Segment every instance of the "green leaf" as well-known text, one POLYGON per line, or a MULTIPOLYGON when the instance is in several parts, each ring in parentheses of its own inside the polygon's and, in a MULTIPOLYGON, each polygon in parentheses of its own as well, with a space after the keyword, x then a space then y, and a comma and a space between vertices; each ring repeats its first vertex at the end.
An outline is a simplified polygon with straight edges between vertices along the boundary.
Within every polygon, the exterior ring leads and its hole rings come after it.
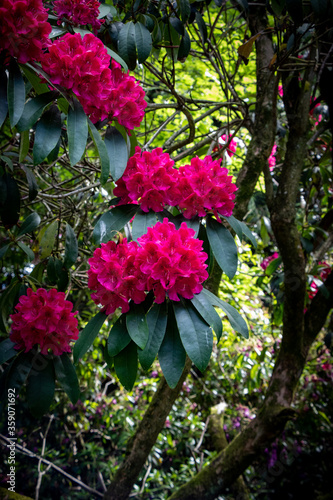
POLYGON ((68 144, 70 161, 72 166, 78 163, 81 159, 85 151, 87 141, 88 133, 88 126, 87 117, 80 102, 74 98, 73 101, 73 109, 70 105, 68 112, 67 125, 68 144))
POLYGON ((40 358, 46 363, 41 363, 41 370, 34 369, 30 372, 27 383, 26 396, 28 405, 31 412, 35 417, 39 418, 45 414, 48 411, 53 400, 55 389, 55 375, 52 361, 47 359, 43 356, 39 354, 40 358))
POLYGON ((17 237, 33 231, 39 226, 41 219, 37 212, 32 212, 23 222, 17 235, 17 237))
POLYGON ((25 382, 32 368, 32 362, 34 357, 31 351, 27 353, 22 352, 11 362, 6 380, 6 384, 7 388, 17 389, 18 393, 22 386, 25 382))
POLYGON ((2 292, 0 299, 0 330, 6 333, 7 329, 7 319, 10 313, 12 313, 19 291, 21 284, 19 280, 15 278, 11 282, 9 286, 2 292))
POLYGON ((124 59, 128 66, 129 70, 134 70, 136 66, 136 55, 135 32, 135 24, 131 21, 125 24, 124 24, 118 35, 118 51, 120 56, 124 59))
POLYGON ((1 248, 0 249, 0 259, 2 259, 5 255, 10 246, 10 244, 8 244, 6 245, 1 248))
POLYGON ((181 303, 174 302, 173 305, 177 324, 181 340, 186 351, 189 357, 199 370, 203 372, 206 368, 209 362, 212 351, 213 343, 213 334, 211 328, 207 324, 188 303, 181 303))
POLYGON ((80 334, 79 338, 76 342, 74 346, 73 351, 74 363, 76 364, 79 359, 83 357, 93 343, 95 339, 101 328, 108 316, 104 312, 100 311, 90 320, 80 334))
POLYGON ((183 372, 186 359, 186 353, 180 338, 178 329, 174 317, 173 313, 169 315, 168 322, 164 338, 158 353, 159 361, 163 374, 171 390, 175 388, 183 372))
POLYGON ((182 36, 178 52, 178 60, 182 62, 186 61, 185 60, 188 56, 190 52, 191 46, 191 42, 190 38, 186 29, 184 31, 184 35, 182 36))
POLYGON ((0 365, 9 360, 13 357, 18 354, 18 350, 14 348, 15 343, 13 343, 9 338, 5 340, 3 340, 0 344, 0 365))
POLYGON ((51 33, 49 34, 49 38, 52 39, 60 36, 66 33, 66 30, 62 28, 56 27, 53 26, 52 29, 51 33))
POLYGON ((97 150, 101 161, 101 175, 100 180, 102 186, 107 182, 109 175, 109 158, 106 146, 94 124, 88 119, 88 126, 90 135, 97 150))
POLYGON ((285 0, 271 0, 271 5, 275 15, 279 16, 281 15, 286 3, 285 0))
POLYGON ((235 232, 237 235, 240 241, 242 241, 243 235, 242 227, 240 223, 235 217, 231 216, 227 217, 223 217, 228 223, 235 232))
POLYGON ((0 73, 0 127, 1 127, 5 120, 7 116, 8 111, 7 90, 7 84, 8 86, 7 78, 7 74, 5 70, 1 68, 0 73))
POLYGON ((67 353, 64 353, 60 356, 55 356, 53 361, 56 377, 60 384, 67 394, 73 404, 76 403, 80 395, 80 390, 77 375, 74 367, 67 353))
POLYGON ((94 228, 93 235, 93 240, 96 245, 110 241, 115 235, 117 231, 119 231, 128 223, 138 210, 138 205, 124 205, 119 207, 116 207, 107 212, 100 217, 94 228))
POLYGON ((134 342, 142 349, 144 349, 147 343, 149 335, 149 331, 145 312, 142 306, 134 304, 131 308, 130 312, 126 313, 126 324, 129 335, 134 342))
POLYGON ((178 51, 180 44, 180 36, 176 30, 174 28, 170 22, 169 22, 165 24, 164 31, 164 41, 168 48, 166 48, 167 54, 170 59, 175 62, 177 60, 178 56, 178 51))
POLYGON ((126 73, 128 72, 128 66, 124 60, 115 52, 112 50, 107 46, 105 46, 106 49, 111 58, 113 59, 121 65, 126 73))
POLYGON ((180 14, 182 20, 184 24, 187 22, 191 12, 191 8, 189 0, 177 0, 178 6, 179 6, 180 14))
POLYGON ((117 355, 131 342, 131 338, 128 333, 126 325, 126 317, 122 314, 113 326, 110 332, 109 336, 107 340, 107 350, 110 357, 113 357, 117 355))
POLYGON ((267 276, 271 276, 277 269, 281 263, 282 262, 282 258, 281 257, 277 257, 277 258, 271 261, 267 267, 265 271, 265 273, 267 276))
POLYGON ((35 90, 37 94, 41 94, 49 92, 49 88, 47 84, 41 82, 41 78, 36 74, 36 70, 34 70, 26 65, 27 64, 24 64, 20 65, 21 69, 35 90))
POLYGON ((220 317, 205 295, 201 291, 201 293, 194 295, 193 299, 191 299, 191 303, 202 317, 207 323, 208 325, 212 327, 215 332, 218 342, 222 335, 223 328, 222 327, 222 322, 220 317))
POLYGON ((147 28, 142 24, 142 23, 138 22, 134 25, 135 29, 135 41, 138 57, 138 61, 141 65, 149 56, 152 48, 152 41, 151 34, 147 28))
POLYGON ((244 236, 249 239, 255 248, 257 248, 257 242, 255 237, 251 230, 250 230, 245 222, 239 221, 238 221, 240 225, 244 236))
POLYGON ((68 269, 75 263, 78 257, 78 242, 75 234, 74 231, 71 226, 67 223, 66 226, 66 238, 65 249, 64 266, 68 269))
POLYGON ((146 317, 148 326, 149 334, 148 340, 144 349, 138 351, 139 360, 144 370, 148 370, 152 364, 160 348, 166 331, 168 315, 167 312, 167 305, 165 301, 161 304, 153 304, 146 317))
POLYGON ((21 117, 23 112, 25 101, 25 86, 21 71, 19 67, 14 58, 11 58, 9 68, 9 76, 7 90, 9 116, 11 127, 13 127, 17 124, 21 117))
POLYGON ((38 193, 38 187, 36 178, 33 171, 28 167, 24 164, 23 163, 22 168, 26 175, 28 184, 29 192, 29 201, 31 201, 35 199, 38 193))
POLYGON ((113 126, 108 126, 105 136, 105 144, 107 151, 109 159, 109 169, 112 177, 114 181, 117 181, 123 174, 126 168, 129 156, 127 144, 121 133, 113 126))
POLYGON ((146 213, 141 210, 139 210, 135 216, 132 226, 132 237, 135 242, 140 236, 141 236, 147 232, 148 227, 153 227, 157 222, 156 213, 151 211, 146 213))
POLYGON ((232 327, 236 331, 244 337, 248 339, 249 335, 247 324, 243 318, 234 307, 219 298, 207 290, 208 289, 203 289, 201 293, 207 297, 211 304, 223 310, 227 316, 232 327))
POLYGON ((207 28, 204 20, 202 16, 199 11, 196 11, 195 17, 200 33, 203 43, 206 43, 207 39, 207 28))
POLYGON ((19 162, 22 163, 25 159, 29 151, 30 143, 30 137, 29 130, 26 130, 20 134, 20 141, 19 158, 19 162))
POLYGON ((57 105, 52 105, 41 117, 37 124, 33 149, 34 166, 42 162, 54 148, 57 144, 61 134, 61 115, 57 105))
POLYGON ((34 252, 26 245, 21 241, 18 241, 17 244, 21 249, 22 250, 25 252, 28 257, 30 261, 33 261, 35 257, 34 252))
POLYGON ((20 194, 16 180, 10 176, 5 173, 4 175, 0 177, 0 191, 2 195, 2 199, 0 199, 0 213, 2 222, 5 227, 10 227, 14 226, 17 222, 19 218, 20 208, 20 194))
POLYGON ((233 278, 237 270, 237 248, 234 239, 228 230, 220 223, 211 217, 207 217, 206 229, 209 242, 213 253, 217 262, 230 279, 233 278))
POLYGON ((58 228, 58 222, 59 221, 55 220, 47 226, 41 239, 39 247, 40 247, 40 256, 41 260, 45 259, 47 257, 51 254, 54 247, 57 232, 58 228))
POLYGON ((28 130, 33 127, 42 114, 44 108, 58 96, 58 92, 54 91, 50 91, 42 94, 29 100, 25 105, 22 116, 17 124, 17 131, 22 132, 28 130))
POLYGON ((126 390, 131 391, 135 382, 137 374, 138 363, 137 352, 137 347, 134 342, 130 342, 118 355, 114 357, 114 365, 116 373, 121 383, 125 388, 126 390))

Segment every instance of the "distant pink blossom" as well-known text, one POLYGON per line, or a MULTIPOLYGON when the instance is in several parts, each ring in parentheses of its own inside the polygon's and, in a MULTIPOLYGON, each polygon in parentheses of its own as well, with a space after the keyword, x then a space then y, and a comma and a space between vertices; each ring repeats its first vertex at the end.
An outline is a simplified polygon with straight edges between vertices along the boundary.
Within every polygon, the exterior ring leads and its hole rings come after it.
POLYGON ((279 254, 276 252, 274 252, 271 256, 267 257, 262 261, 260 265, 265 272, 268 266, 271 262, 279 257, 279 254))
MULTIPOLYGON (((227 150, 226 148, 226 152, 230 158, 235 154, 237 147, 237 142, 234 140, 236 139, 232 139, 229 144, 227 150)), ((226 134, 224 134, 220 136, 222 143, 223 144, 227 144, 230 139, 231 136, 226 134)), ((219 145, 221 144, 220 142, 219 145)))
POLYGON ((283 87, 284 86, 280 85, 278 87, 278 93, 281 98, 283 97, 283 87))
POLYGON ((22 294, 16 307, 17 312, 10 316, 13 322, 11 330, 10 339, 16 344, 14 349, 25 349, 25 353, 29 351, 37 344, 40 346, 42 354, 48 354, 50 348, 55 356, 71 351, 70 342, 78 339, 79 332, 77 326, 79 321, 74 317, 78 312, 72 313, 73 304, 69 301, 65 300, 65 293, 52 289, 48 291, 43 288, 39 288, 36 292, 29 288, 26 296, 22 294))
MULTIPOLYGON (((320 280, 324 282, 332 271, 332 270, 331 266, 327 263, 323 261, 318 263, 318 264, 320 271, 319 276, 320 280)), ((315 281, 316 280, 313 280, 310 285, 310 291, 308 292, 308 296, 311 301, 317 293, 318 291, 318 286, 315 281)), ((318 276, 313 277, 318 279, 318 276)))
POLYGON ((277 151, 277 146, 275 143, 272 149, 271 153, 268 159, 268 163, 270 171, 271 171, 275 168, 276 164, 276 159, 275 155, 277 151))

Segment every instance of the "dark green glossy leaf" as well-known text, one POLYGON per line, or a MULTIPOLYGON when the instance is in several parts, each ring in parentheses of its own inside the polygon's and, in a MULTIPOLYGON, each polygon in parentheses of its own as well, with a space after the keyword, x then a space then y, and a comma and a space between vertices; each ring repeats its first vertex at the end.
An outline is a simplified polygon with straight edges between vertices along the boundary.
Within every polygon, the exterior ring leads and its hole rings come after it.
POLYGON ((15 343, 13 343, 9 338, 5 340, 3 340, 0 344, 0 365, 9 360, 13 357, 18 354, 18 350, 14 348, 15 343))
POLYGON ((26 175, 28 184, 29 192, 29 201, 31 201, 35 199, 38 193, 38 187, 36 178, 34 172, 28 167, 24 164, 23 163, 22 168, 26 175))
POLYGON ((271 0, 271 5, 275 15, 280 16, 282 13, 283 9, 284 9, 286 4, 285 0, 271 0))
POLYGON ((148 340, 149 334, 148 326, 145 312, 142 306, 134 304, 131 308, 130 312, 126 314, 126 325, 129 335, 134 342, 142 349, 144 349, 146 345, 148 340))
POLYGON ((180 36, 176 30, 174 28, 170 23, 165 23, 164 32, 164 40, 167 47, 166 49, 168 57, 173 61, 176 62, 178 57, 178 51, 180 44, 180 36))
POLYGON ((26 245, 21 241, 18 241, 17 244, 25 253, 30 261, 33 261, 35 257, 34 252, 26 245))
POLYGON ((7 74, 4 69, 0 69, 0 127, 1 127, 5 120, 7 116, 8 111, 7 90, 7 74))
POLYGON ((101 138, 100 134, 92 122, 88 119, 88 126, 90 135, 93 141, 99 155, 101 163, 101 175, 100 179, 101 185, 104 185, 107 181, 109 177, 109 157, 106 146, 104 142, 101 138))
POLYGON ((202 317, 207 323, 207 324, 211 326, 215 332, 218 342, 220 339, 223 331, 221 318, 215 310, 206 296, 202 293, 196 295, 191 299, 191 303, 202 317))
POLYGON ((69 106, 67 122, 67 126, 68 144, 70 161, 72 166, 73 166, 80 161, 85 151, 87 141, 88 133, 88 126, 87 117, 80 102, 74 98, 73 101, 73 108, 69 106))
POLYGON ((37 124, 33 149, 34 166, 42 162, 54 148, 57 144, 61 134, 61 115, 57 105, 52 105, 41 117, 37 124))
POLYGON ((200 33, 203 43, 206 43, 207 39, 207 28, 204 20, 202 16, 199 11, 196 11, 195 17, 200 33))
POLYGON ((21 236, 22 235, 33 231, 39 226, 41 219, 37 212, 32 212, 23 222, 17 235, 17 237, 21 236))
POLYGON ((21 117, 23 112, 25 101, 25 86, 21 71, 17 63, 14 58, 11 58, 9 69, 9 75, 8 82, 7 93, 9 116, 11 127, 13 127, 17 124, 21 117))
POLYGON ((171 25, 180 36, 184 36, 184 26, 181 20, 176 17, 171 17, 169 20, 169 21, 171 25))
POLYGON ((109 336, 107 340, 107 350, 110 357, 113 357, 119 354, 131 341, 127 328, 126 323, 126 317, 122 314, 113 326, 110 332, 109 336))
POLYGON ((181 18, 184 24, 187 22, 190 15, 191 10, 190 1, 188 0, 177 0, 177 3, 179 7, 180 13, 181 18))
POLYGON ((135 214, 138 209, 138 205, 122 205, 124 206, 116 207, 102 215, 96 224, 93 233, 93 240, 97 246, 101 243, 105 243, 111 240, 115 236, 116 232, 121 230, 131 219, 135 214))
POLYGON ((28 129, 20 134, 20 142, 19 157, 19 161, 20 163, 24 162, 25 159, 29 151, 30 143, 30 134, 28 129))
POLYGON ((153 227, 157 222, 156 213, 151 211, 146 213, 141 210, 139 210, 134 219, 132 226, 132 237, 135 242, 140 236, 147 233, 147 227, 153 227))
POLYGON ((110 47, 105 46, 106 49, 111 58, 113 59, 121 65, 126 73, 128 72, 128 66, 124 60, 115 52, 109 48, 110 47))
POLYGON ((190 304, 179 302, 181 303, 174 302, 173 304, 177 325, 182 343, 188 355, 192 361, 200 371, 204 371, 208 365, 212 351, 213 343, 213 334, 211 329, 207 324, 190 304))
POLYGON ((107 318, 107 316, 104 312, 100 312, 95 315, 87 324, 80 334, 79 338, 76 342, 73 349, 74 362, 77 363, 79 359, 83 357, 93 343, 102 326, 107 318))
POLYGON ((131 391, 136 380, 138 364, 137 347, 134 342, 130 342, 118 355, 114 357, 114 365, 116 373, 122 385, 124 386, 126 390, 131 391))
POLYGON ((249 335, 247 324, 243 318, 234 307, 219 298, 207 290, 208 289, 203 289, 201 293, 205 295, 211 304, 223 310, 227 316, 232 327, 236 331, 244 337, 248 339, 249 335))
POLYGON ((33 127, 42 114, 43 111, 46 106, 55 99, 59 92, 53 91, 49 91, 51 92, 44 93, 36 97, 29 100, 25 105, 22 116, 17 124, 17 128, 19 132, 22 132, 28 130, 33 127))
POLYGON ((10 244, 8 244, 6 245, 1 248, 0 249, 0 259, 2 259, 5 255, 7 251, 10 247, 10 244))
POLYGON ((246 238, 250 240, 254 247, 257 248, 257 242, 255 237, 251 230, 248 227, 245 222, 239 221, 238 221, 242 229, 243 234, 246 238))
POLYGON ((237 255, 237 248, 234 239, 228 230, 220 223, 211 217, 207 217, 206 229, 209 242, 213 253, 217 262, 231 280, 236 273, 238 260, 237 255))
POLYGON ((238 3, 242 8, 245 12, 247 15, 249 11, 249 7, 248 2, 247 0, 236 0, 238 3))
POLYGON ((40 355, 46 363, 41 363, 41 370, 33 369, 29 374, 27 383, 26 396, 28 405, 31 412, 34 416, 38 418, 44 415, 48 411, 53 400, 55 389, 55 378, 54 367, 52 361, 47 359, 41 355, 40 355))
POLYGON ((29 374, 32 369, 32 364, 34 356, 31 350, 30 352, 26 353, 22 352, 11 362, 6 379, 6 387, 17 390, 18 393, 25 382, 29 374))
POLYGON ((141 23, 137 22, 134 26, 135 26, 135 41, 137 52, 138 57, 138 61, 141 65, 149 56, 152 48, 152 41, 151 34, 147 28, 141 23))
POLYGON ((75 234, 74 231, 71 226, 67 223, 66 226, 66 238, 65 249, 64 266, 68 269, 75 263, 78 257, 78 242, 75 234))
POLYGON ((113 126, 109 126, 106 132, 105 137, 105 144, 107 151, 109 159, 109 167, 111 175, 114 181, 117 181, 123 174, 127 165, 129 154, 127 144, 121 133, 113 126))
POLYGON ((163 374, 170 388, 175 388, 183 372, 186 359, 186 353, 179 335, 178 329, 172 312, 169 316, 168 322, 164 338, 158 353, 159 361, 163 374))
POLYGON ((60 384, 67 394, 73 404, 76 403, 80 395, 80 390, 77 375, 74 367, 67 353, 64 353, 60 356, 55 356, 53 361, 55 370, 56 377, 60 384))
POLYGON ((118 51, 121 58, 125 60, 130 70, 134 70, 136 66, 136 55, 135 32, 135 24, 131 21, 125 24, 124 24, 118 35, 118 51))
POLYGON ((40 252, 40 256, 42 260, 49 256, 51 253, 54 247, 57 233, 58 229, 58 222, 59 221, 55 220, 47 226, 40 241, 40 246, 39 244, 40 252))
POLYGON ((231 216, 227 217, 223 217, 228 223, 235 232, 240 240, 241 241, 242 241, 243 235, 242 227, 240 223, 235 217, 231 216))
POLYGON ((265 271, 265 273, 268 275, 266 276, 271 276, 278 268, 282 261, 282 259, 281 257, 277 257, 277 258, 271 261, 267 267, 265 271))
POLYGON ((190 38, 186 29, 184 31, 184 36, 182 36, 181 41, 179 48, 178 55, 178 59, 179 61, 184 62, 185 60, 188 56, 190 52, 191 46, 191 42, 190 38))
POLYGON ((10 314, 13 313, 13 309, 16 302, 19 291, 21 284, 19 280, 15 278, 11 282, 9 286, 2 292, 0 299, 0 330, 7 333, 7 320, 10 314))
POLYGON ((21 69, 35 90, 37 94, 41 94, 49 92, 49 88, 47 84, 41 82, 41 80, 37 73, 35 72, 37 71, 32 69, 25 64, 21 64, 23 65, 20 65, 21 69))
POLYGON ((2 196, 0 200, 0 213, 2 222, 4 226, 9 228, 15 225, 19 219, 20 207, 20 194, 16 180, 9 175, 5 174, 0 177, 0 189, 2 196))
POLYGON ((144 349, 138 351, 139 360, 144 370, 148 370, 158 353, 165 334, 168 316, 167 311, 167 305, 165 301, 161 304, 153 304, 146 317, 148 326, 149 334, 148 340, 144 349))

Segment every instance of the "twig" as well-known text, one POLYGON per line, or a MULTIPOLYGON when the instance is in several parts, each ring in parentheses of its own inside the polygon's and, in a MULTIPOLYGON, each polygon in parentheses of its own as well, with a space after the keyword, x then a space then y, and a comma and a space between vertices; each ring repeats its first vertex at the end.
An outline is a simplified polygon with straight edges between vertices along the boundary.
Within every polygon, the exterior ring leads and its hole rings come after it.
MULTIPOLYGON (((103 498, 104 496, 102 493, 92 488, 84 483, 80 480, 66 472, 48 460, 44 458, 37 455, 31 451, 25 448, 17 443, 14 444, 17 450, 30 457, 39 460, 54 469, 61 474, 71 481, 74 482, 90 493, 92 493, 98 497, 103 498)), ((2 439, 5 443, 13 445, 13 442, 4 436, 5 435, 0 434, 0 439, 2 439)))
MULTIPOLYGON (((39 460, 38 465, 38 478, 36 487, 35 500, 39 500, 39 493, 41 485, 43 475, 50 469, 50 464, 43 472, 41 469, 41 464, 42 464, 41 460, 39 460)), ((45 454, 46 440, 47 436, 52 422, 54 418, 54 415, 51 415, 45 432, 44 435, 41 433, 42 440, 43 438, 42 445, 41 455, 43 458, 44 452, 45 454)))

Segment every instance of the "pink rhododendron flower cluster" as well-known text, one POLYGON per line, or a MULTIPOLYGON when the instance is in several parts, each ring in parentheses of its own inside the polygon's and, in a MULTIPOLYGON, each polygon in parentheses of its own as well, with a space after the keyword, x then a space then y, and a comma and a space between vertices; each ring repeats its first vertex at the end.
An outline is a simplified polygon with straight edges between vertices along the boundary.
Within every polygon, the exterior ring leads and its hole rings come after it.
POLYGON ((270 171, 271 171, 275 168, 276 164, 276 160, 275 155, 277 151, 277 146, 275 143, 272 149, 271 153, 268 159, 268 162, 270 171))
POLYGON ((180 193, 177 186, 178 170, 173 168, 174 162, 167 153, 163 153, 162 148, 157 148, 150 152, 146 151, 142 152, 140 147, 136 147, 134 156, 129 159, 127 166, 123 175, 117 182, 117 186, 114 190, 114 194, 120 197, 122 204, 134 202, 139 202, 141 208, 145 213, 152 209, 155 213, 162 211, 165 205, 176 205, 180 197, 180 193))
POLYGON ((276 252, 274 252, 271 256, 267 257, 262 261, 260 265, 265 272, 268 266, 271 262, 279 257, 279 254, 276 252))
POLYGON ((232 176, 228 175, 228 169, 220 166, 221 160, 212 160, 211 156, 207 156, 202 160, 197 157, 192 159, 190 165, 181 166, 179 169, 179 189, 181 193, 181 200, 178 204, 179 208, 184 214, 185 218, 189 219, 197 215, 200 217, 206 216, 207 212, 213 212, 218 219, 218 215, 227 216, 231 216, 233 211, 235 194, 234 193, 237 189, 236 185, 232 183, 232 176))
MULTIPOLYGON (((331 267, 328 263, 324 262, 319 262, 318 264, 321 268, 319 276, 320 280, 324 282, 332 271, 331 267)), ((316 280, 313 280, 310 285, 310 291, 308 292, 308 296, 311 301, 317 293, 318 291, 318 286, 315 281, 316 280)))
POLYGON ((158 148, 150 152, 141 152, 140 148, 136 148, 136 153, 129 161, 123 176, 117 182, 113 193, 120 198, 119 204, 134 203, 138 202, 142 210, 146 212, 150 210, 157 212, 162 211, 165 205, 177 206, 184 214, 185 218, 189 219, 197 215, 204 217, 208 212, 212 212, 216 215, 230 216, 234 207, 235 192, 238 188, 232 182, 232 176, 229 176, 226 168, 221 167, 221 160, 212 160, 211 156, 207 156, 202 160, 197 157, 191 160, 191 165, 180 166, 179 170, 173 167, 173 162, 167 153, 162 154, 162 149, 158 148))
POLYGON ((90 24, 95 32, 99 29, 103 21, 98 20, 100 2, 97 0, 55 0, 53 3, 56 15, 59 18, 58 23, 59 25, 64 19, 74 26, 85 25, 90 24))
POLYGON ((119 123, 130 129, 140 125, 144 114, 144 110, 147 104, 144 99, 145 93, 141 87, 131 75, 122 72, 121 66, 110 58, 104 45, 99 39, 92 34, 87 34, 82 38, 79 32, 73 35, 68 33, 58 39, 50 46, 49 51, 42 59, 43 70, 48 74, 52 83, 61 85, 67 89, 72 90, 82 104, 84 110, 90 117, 93 122, 106 119, 110 120, 117 119, 119 123))
MULTIPOLYGON (((237 147, 237 142, 233 139, 232 139, 229 144, 228 148, 227 148, 226 152, 230 158, 235 154, 237 147)), ((223 134, 222 136, 221 134, 220 141, 218 142, 222 142, 223 145, 227 143, 230 139, 231 136, 229 135, 223 134)))
POLYGON ((122 313, 126 313, 129 309, 129 300, 131 299, 137 304, 145 300, 146 292, 153 290, 156 303, 163 303, 167 293, 171 300, 180 301, 179 297, 191 298, 202 290, 202 283, 208 276, 205 262, 208 255, 202 251, 202 241, 194 238, 195 231, 187 227, 183 222, 179 230, 165 218, 163 223, 159 222, 153 227, 148 229, 147 233, 138 239, 139 245, 133 241, 129 243, 124 239, 117 244, 113 241, 103 244, 95 250, 93 257, 88 260, 90 267, 88 271, 89 280, 88 285, 90 289, 95 291, 91 296, 94 301, 103 305, 107 314, 112 314, 118 307, 122 307, 122 313))
POLYGON ((73 304, 69 301, 65 300, 65 293, 59 292, 55 289, 47 290, 40 288, 35 292, 29 288, 26 296, 21 296, 19 302, 16 306, 17 313, 10 316, 13 322, 11 331, 10 338, 15 344, 15 349, 25 349, 25 353, 29 351, 37 344, 40 345, 42 354, 48 354, 50 348, 55 355, 60 355, 65 352, 71 352, 70 341, 78 339, 79 332, 77 326, 79 321, 74 317, 77 312, 72 313, 73 304))
POLYGON ((147 291, 153 290, 157 303, 163 303, 167 292, 170 300, 179 301, 179 296, 190 299, 202 290, 202 284, 208 277, 206 261, 208 256, 202 249, 202 241, 194 238, 195 232, 192 228, 188 228, 187 224, 183 222, 178 230, 165 217, 163 223, 159 222, 153 227, 148 228, 147 233, 139 238, 140 250, 137 254, 141 272, 147 277, 147 291))
POLYGON ((0 51, 7 50, 9 54, 17 58, 18 62, 23 63, 33 60, 39 60, 42 55, 42 50, 49 45, 50 42, 48 37, 52 29, 51 25, 47 21, 48 17, 47 10, 43 5, 42 0, 2 0, 0 4, 0 51))
MULTIPOLYGON (((106 307, 105 314, 112 314, 118 307, 122 307, 122 312, 125 313, 129 310, 129 300, 131 299, 136 303, 142 302, 145 298, 145 294, 143 290, 138 288, 142 280, 141 273, 136 263, 136 258, 138 250, 138 244, 133 241, 128 243, 126 237, 122 241, 116 244, 113 240, 103 244, 94 251, 93 257, 88 260, 90 267, 88 271, 88 287, 95 291, 91 296, 94 301, 106 307)), ((140 288, 144 288, 144 284, 140 288)))

